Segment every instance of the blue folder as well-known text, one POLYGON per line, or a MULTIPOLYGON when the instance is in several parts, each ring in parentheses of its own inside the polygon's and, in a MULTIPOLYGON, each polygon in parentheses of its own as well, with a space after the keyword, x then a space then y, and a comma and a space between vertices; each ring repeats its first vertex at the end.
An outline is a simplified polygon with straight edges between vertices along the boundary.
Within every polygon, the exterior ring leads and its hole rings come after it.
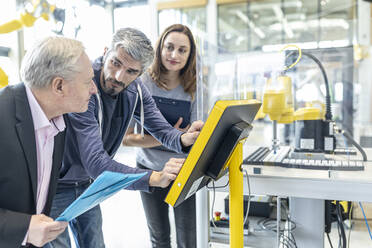
POLYGON ((120 190, 127 187, 144 176, 147 173, 131 174, 124 174, 115 172, 105 171, 98 178, 73 202, 64 211, 55 221, 70 221, 78 216, 94 207, 114 194, 120 190))

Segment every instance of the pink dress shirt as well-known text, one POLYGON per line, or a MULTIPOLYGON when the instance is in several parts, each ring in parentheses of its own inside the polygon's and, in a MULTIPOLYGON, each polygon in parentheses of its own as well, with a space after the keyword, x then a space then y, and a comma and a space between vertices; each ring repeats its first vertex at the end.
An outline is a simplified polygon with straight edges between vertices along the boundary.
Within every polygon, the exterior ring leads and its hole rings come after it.
MULTIPOLYGON (((52 167, 53 158, 54 142, 54 138, 57 134, 65 129, 65 125, 63 117, 61 116, 56 117, 49 121, 46 116, 44 112, 35 98, 31 90, 26 86, 26 90, 27 96, 31 111, 35 133, 36 148, 37 156, 37 185, 36 208, 36 214, 40 214, 43 210, 47 199, 49 188, 50 179, 52 167)), ((25 239, 27 241, 27 233, 25 239)))

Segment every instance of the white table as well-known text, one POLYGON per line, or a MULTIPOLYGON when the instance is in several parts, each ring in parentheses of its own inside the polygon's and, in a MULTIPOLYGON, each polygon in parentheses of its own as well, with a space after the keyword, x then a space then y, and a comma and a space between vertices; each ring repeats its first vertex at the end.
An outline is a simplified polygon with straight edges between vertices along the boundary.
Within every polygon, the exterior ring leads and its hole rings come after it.
MULTIPOLYGON (((287 168, 271 166, 243 165, 243 169, 247 170, 249 175, 251 194, 260 195, 269 195, 286 197, 290 197, 290 211, 292 219, 296 224, 296 228, 293 233, 296 239, 298 247, 315 248, 324 247, 324 200, 340 200, 353 201, 372 202, 372 161, 370 162, 365 162, 365 170, 361 171, 338 171, 314 170, 291 168, 287 168), (254 168, 261 168, 261 174, 253 174, 254 168)), ((216 182, 216 186, 225 185, 229 177, 225 176, 216 182)), ((244 177, 244 193, 248 194, 248 186, 244 177)), ((250 147, 245 147, 245 154, 247 154, 255 148, 250 147)), ((342 160, 348 159, 348 155, 333 157, 342 160)), ((366 150, 368 158, 372 158, 372 150, 366 150)), ((359 156, 349 156, 353 160, 361 159, 359 156)), ((228 191, 228 187, 217 190, 228 191)))

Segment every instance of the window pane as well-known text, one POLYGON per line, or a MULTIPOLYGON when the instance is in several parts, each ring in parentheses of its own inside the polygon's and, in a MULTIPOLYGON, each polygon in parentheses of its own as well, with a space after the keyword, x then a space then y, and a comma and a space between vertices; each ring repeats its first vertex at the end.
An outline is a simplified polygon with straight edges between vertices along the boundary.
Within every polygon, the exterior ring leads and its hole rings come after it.
POLYGON ((249 50, 249 38, 250 36, 248 26, 249 19, 247 15, 248 11, 248 3, 244 3, 240 4, 236 4, 222 5, 218 7, 218 44, 220 52, 224 53, 229 52, 236 52, 245 51, 249 50))
POLYGON ((283 43, 283 35, 284 31, 282 23, 284 16, 284 14, 281 8, 281 0, 272 0, 270 1, 255 1, 250 4, 249 9, 249 14, 248 16, 252 23, 252 25, 247 26, 251 30, 250 33, 252 38, 251 41, 251 50, 261 50, 262 46, 267 45, 272 45, 279 44, 283 43))
POLYGON ((201 36, 204 36, 206 32, 206 19, 205 8, 184 8, 182 9, 168 9, 159 11, 158 15, 159 19, 159 36, 163 31, 164 29, 171 25, 176 23, 180 23, 188 26, 193 33, 196 39, 201 36))
POLYGON ((350 0, 322 0, 321 3, 321 7, 320 32, 320 41, 333 41, 333 46, 346 46, 352 44, 353 34, 353 28, 354 16, 353 12, 355 11, 354 7, 354 3, 350 0), (341 45, 334 44, 337 40, 341 45), (342 45, 342 40, 344 42, 342 45))
POLYGON ((151 34, 150 33, 150 27, 149 23, 151 23, 150 16, 150 12, 149 5, 138 5, 136 6, 126 7, 120 8, 116 8, 114 11, 115 29, 117 29, 125 27, 130 27, 139 29, 147 35, 151 34), (141 18, 137 17, 141 16, 141 18))
POLYGON ((218 6, 218 37, 219 51, 225 53, 233 53, 256 50, 269 50, 268 47, 277 47, 272 51, 278 49, 277 45, 292 43, 303 43, 303 48, 344 47, 352 44, 352 38, 354 34, 353 24, 356 20, 355 14, 355 4, 353 0, 272 0, 262 1, 256 0, 244 3, 234 4, 226 4, 218 6))
POLYGON ((318 7, 318 1, 310 1, 303 0, 299 1, 285 1, 283 5, 283 14, 284 16, 280 23, 283 29, 283 36, 284 43, 294 43, 317 42, 319 39, 319 30, 318 7))
POLYGON ((182 23, 181 10, 179 9, 165 9, 167 10, 162 10, 158 12, 159 24, 159 35, 162 33, 165 28, 175 23, 182 23))

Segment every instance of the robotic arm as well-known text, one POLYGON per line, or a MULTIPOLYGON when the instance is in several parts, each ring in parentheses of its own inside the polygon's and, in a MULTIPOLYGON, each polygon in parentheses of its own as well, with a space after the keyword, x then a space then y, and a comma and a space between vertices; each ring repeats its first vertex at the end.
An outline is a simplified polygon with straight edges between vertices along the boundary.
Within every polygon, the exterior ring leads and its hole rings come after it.
POLYGON ((45 0, 34 0, 33 3, 33 7, 32 11, 23 10, 21 14, 20 13, 20 18, 8 22, 1 25, 0 26, 0 34, 9 33, 16 30, 20 29, 24 26, 29 27, 33 26, 35 22, 38 18, 42 18, 47 21, 49 21, 49 15, 53 13, 56 8, 55 5, 51 5, 45 0))
MULTIPOLYGON (((32 0, 32 11, 23 10, 20 15, 19 19, 15 19, 1 25, 0 26, 0 34, 9 33, 20 29, 24 27, 32 27, 37 19, 42 18, 47 21, 49 21, 49 16, 53 14, 54 18, 64 22, 64 11, 56 8, 56 6, 48 3, 47 0, 32 0)), ((5 87, 8 83, 8 77, 4 71, 0 68, 0 88, 5 87)))

